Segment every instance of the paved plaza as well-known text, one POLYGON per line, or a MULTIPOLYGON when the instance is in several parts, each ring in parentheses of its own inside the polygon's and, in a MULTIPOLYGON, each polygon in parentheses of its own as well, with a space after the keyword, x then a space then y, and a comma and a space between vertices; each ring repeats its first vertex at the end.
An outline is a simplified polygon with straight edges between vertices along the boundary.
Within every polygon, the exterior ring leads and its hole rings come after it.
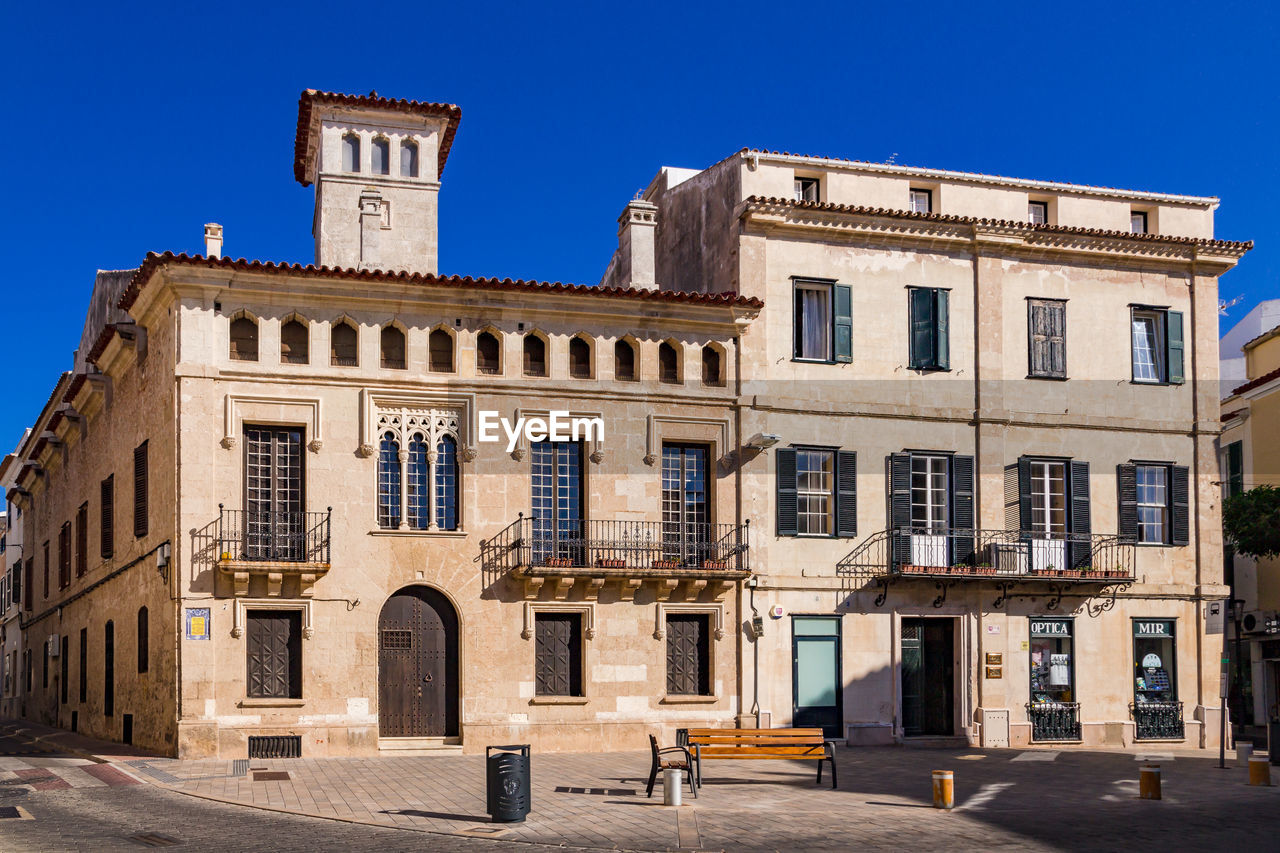
POLYGON ((839 790, 815 783, 810 762, 708 761, 700 794, 678 809, 662 805, 660 788, 650 800, 643 795, 649 763, 648 753, 550 754, 533 756, 533 812, 523 824, 493 824, 484 811, 484 758, 458 755, 388 758, 181 761, 121 753, 120 749, 17 723, 30 744, 67 750, 51 756, 34 752, 0 758, 0 791, 33 817, 16 830, 17 821, 0 821, 0 850, 114 849, 76 841, 77 815, 93 816, 107 801, 147 811, 176 845, 199 841, 205 849, 281 849, 308 837, 357 849, 376 838, 378 850, 533 850, 540 846, 637 850, 840 850, 913 846, 956 850, 1126 850, 1158 834, 1165 849, 1222 849, 1227 826, 1234 842, 1251 849, 1273 849, 1280 830, 1280 788, 1250 788, 1242 767, 1217 768, 1216 756, 1194 751, 1090 752, 1063 750, 985 750, 866 748, 838 749, 839 790), (956 809, 948 813, 931 808, 930 772, 950 768, 956 776, 956 809), (1163 768, 1163 800, 1138 800, 1138 768, 1152 760, 1163 768), (65 826, 55 840, 39 835, 38 823, 56 818, 65 826), (221 813, 224 831, 210 842, 202 827, 221 813), (267 827, 287 827, 286 835, 268 843, 260 833, 267 827), (343 840, 344 827, 374 834, 343 840))

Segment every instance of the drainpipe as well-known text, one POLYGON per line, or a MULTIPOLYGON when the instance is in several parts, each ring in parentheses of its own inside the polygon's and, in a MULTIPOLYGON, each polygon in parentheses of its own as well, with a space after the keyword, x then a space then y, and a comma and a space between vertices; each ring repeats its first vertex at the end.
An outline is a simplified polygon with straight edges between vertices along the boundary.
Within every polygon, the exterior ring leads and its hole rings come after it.
MULTIPOLYGON (((1196 547, 1194 551, 1196 583, 1196 593, 1192 604, 1195 608, 1197 677, 1196 682, 1196 700, 1199 707, 1205 708, 1203 681, 1205 617, 1203 603, 1203 567, 1201 554, 1203 545, 1202 536, 1203 531, 1199 465, 1200 461, 1200 437, 1197 364, 1197 348, 1199 337, 1196 332, 1196 285, 1197 269, 1194 259, 1191 264, 1189 325, 1192 346, 1183 350, 1188 353, 1190 386, 1192 397, 1192 468, 1191 489, 1196 511, 1194 515, 1196 547)), ((1203 749, 1206 734, 1204 725, 1201 725, 1201 745, 1203 749)), ((1219 707, 1219 714, 1225 714, 1225 707, 1219 707)), ((1184 343, 1188 336, 1184 328, 1184 343)), ((1225 638, 1225 622, 1224 618, 1224 642, 1225 638)))

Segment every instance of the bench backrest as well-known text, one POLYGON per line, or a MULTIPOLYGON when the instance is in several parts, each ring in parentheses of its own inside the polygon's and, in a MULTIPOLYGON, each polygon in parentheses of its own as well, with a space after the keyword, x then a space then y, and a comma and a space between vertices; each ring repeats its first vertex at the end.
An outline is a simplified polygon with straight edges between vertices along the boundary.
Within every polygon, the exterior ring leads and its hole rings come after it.
POLYGON ((822 728, 774 728, 770 729, 688 729, 688 741, 690 745, 707 746, 721 748, 767 746, 803 746, 822 745, 825 740, 822 728))

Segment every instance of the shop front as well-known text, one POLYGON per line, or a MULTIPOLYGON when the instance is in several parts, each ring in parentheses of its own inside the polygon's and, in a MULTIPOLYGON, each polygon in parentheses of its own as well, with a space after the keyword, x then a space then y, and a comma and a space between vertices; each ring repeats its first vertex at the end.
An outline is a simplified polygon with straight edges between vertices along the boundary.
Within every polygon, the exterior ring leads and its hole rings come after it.
POLYGON ((1177 693, 1176 650, 1176 621, 1169 619, 1138 618, 1133 620, 1134 703, 1131 707, 1135 726, 1135 740, 1184 739, 1183 709, 1177 693))
POLYGON ((1072 619, 1050 619, 1032 617, 1030 621, 1030 637, 1029 650, 1030 695, 1027 710, 1032 726, 1032 740, 1036 742, 1080 741, 1081 737, 1080 706, 1076 699, 1073 636, 1074 623, 1072 619))

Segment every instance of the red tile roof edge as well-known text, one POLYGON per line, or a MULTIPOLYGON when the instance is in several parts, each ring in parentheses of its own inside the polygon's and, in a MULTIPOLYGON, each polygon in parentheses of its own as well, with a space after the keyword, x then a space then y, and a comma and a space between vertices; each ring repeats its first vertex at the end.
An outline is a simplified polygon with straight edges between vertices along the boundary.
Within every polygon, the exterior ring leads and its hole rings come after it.
POLYGON ((1254 389, 1276 379, 1280 379, 1280 368, 1271 371, 1245 383, 1235 388, 1231 392, 1232 396, 1240 394, 1254 389))
POLYGON ((1234 241, 1152 234, 1137 234, 1124 231, 1027 223, 1022 221, 982 218, 934 213, 921 213, 895 209, 805 201, 752 195, 745 200, 747 205, 779 205, 802 209, 946 223, 1009 227, 1044 233, 1123 239, 1168 244, 1203 246, 1244 252, 1253 249, 1253 241, 1234 241))
POLYGON ((107 324, 99 334, 86 357, 86 361, 97 366, 97 359, 101 357, 113 336, 116 334, 117 328, 116 324, 107 324))
POLYGON ((461 108, 453 104, 424 102, 401 99, 384 98, 372 93, 368 95, 352 95, 307 89, 300 94, 297 129, 295 141, 294 170, 296 180, 305 186, 310 184, 307 174, 307 152, 313 107, 329 105, 352 107, 363 107, 396 111, 413 114, 444 117, 448 120, 438 151, 438 173, 442 175, 461 116, 461 108))
POLYGON ((1280 324, 1263 332, 1246 342, 1241 347, 1242 351, 1247 349, 1275 335, 1280 332, 1280 324))
POLYGON ((1246 410, 1244 409, 1241 409, 1226 413, 1221 416, 1221 421, 1226 422, 1245 414, 1246 410))
POLYGON ((172 264, 251 272, 305 275, 360 281, 467 287, 490 290, 537 293, 560 293, 589 296, 622 298, 702 305, 720 305, 757 309, 763 308, 764 303, 756 297, 743 297, 734 293, 706 294, 669 290, 649 290, 630 288, 609 288, 597 286, 464 276, 441 276, 401 271, 363 270, 240 259, 218 258, 167 252, 161 254, 149 253, 120 298, 118 307, 127 311, 132 307, 143 287, 159 267, 172 264))
POLYGON ((72 403, 82 387, 87 381, 87 374, 83 373, 78 373, 72 381, 63 397, 63 402, 72 403))

